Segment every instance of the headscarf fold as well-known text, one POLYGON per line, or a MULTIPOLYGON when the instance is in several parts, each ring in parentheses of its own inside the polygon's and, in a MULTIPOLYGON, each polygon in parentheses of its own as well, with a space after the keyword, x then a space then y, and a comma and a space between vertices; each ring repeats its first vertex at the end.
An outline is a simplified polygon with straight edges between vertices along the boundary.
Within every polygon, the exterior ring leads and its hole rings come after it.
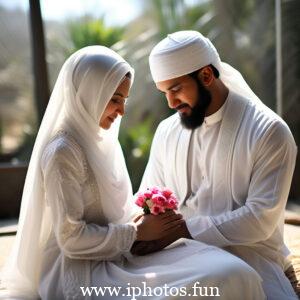
POLYGON ((109 130, 99 128, 99 121, 109 101, 126 74, 130 72, 133 78, 134 71, 125 60, 112 50, 102 46, 89 46, 78 51, 69 57, 62 67, 57 79, 36 139, 27 174, 23 192, 17 235, 11 255, 1 274, 2 285, 8 292, 8 296, 19 297, 23 299, 38 299, 38 289, 42 256, 42 249, 46 242, 52 228, 53 221, 51 217, 50 209, 45 200, 41 167, 41 157, 46 146, 59 129, 70 133, 83 149, 89 164, 94 172, 100 193, 101 203, 105 217, 110 222, 119 223, 126 218, 126 208, 132 196, 132 190, 122 151, 118 139, 120 118, 116 119, 109 130))

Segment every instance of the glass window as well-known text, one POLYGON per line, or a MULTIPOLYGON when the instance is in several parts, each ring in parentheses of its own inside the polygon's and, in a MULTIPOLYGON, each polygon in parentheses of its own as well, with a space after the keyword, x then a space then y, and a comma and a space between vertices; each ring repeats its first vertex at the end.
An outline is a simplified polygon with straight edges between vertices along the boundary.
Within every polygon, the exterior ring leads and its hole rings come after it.
POLYGON ((0 25, 1 29, 0 34, 0 160, 5 161, 28 160, 31 150, 33 136, 36 131, 36 116, 33 97, 33 85, 30 41, 28 1, 18 0, 12 1, 8 0, 0 2, 0 25))

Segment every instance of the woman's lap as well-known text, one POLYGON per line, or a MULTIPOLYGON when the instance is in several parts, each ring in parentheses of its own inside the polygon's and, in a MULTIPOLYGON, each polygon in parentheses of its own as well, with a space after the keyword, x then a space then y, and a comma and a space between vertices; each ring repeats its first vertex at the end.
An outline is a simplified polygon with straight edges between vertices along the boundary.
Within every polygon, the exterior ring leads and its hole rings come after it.
MULTIPOLYGON (((101 287, 108 286, 119 286, 125 289, 131 287, 141 288, 146 286, 152 289, 166 285, 168 288, 175 287, 185 287, 193 292, 197 291, 199 293, 204 291, 205 287, 215 288, 215 292, 218 290, 222 299, 233 299, 250 292, 250 296, 244 299, 264 299, 259 275, 247 264, 237 257, 223 250, 200 243, 196 242, 188 242, 171 249, 166 249, 159 252, 144 256, 133 256, 129 255, 121 261, 117 262, 103 262, 96 264, 93 263, 93 268, 91 282, 91 286, 101 287), (253 290, 253 298, 251 295, 253 290)), ((190 299, 196 299, 194 296, 190 299)))

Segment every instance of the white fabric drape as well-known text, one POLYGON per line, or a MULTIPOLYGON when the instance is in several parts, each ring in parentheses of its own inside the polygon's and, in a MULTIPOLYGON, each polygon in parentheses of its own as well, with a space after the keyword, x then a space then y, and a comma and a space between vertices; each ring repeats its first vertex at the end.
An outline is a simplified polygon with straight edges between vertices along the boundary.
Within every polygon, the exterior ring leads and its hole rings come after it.
POLYGON ((129 72, 133 75, 133 69, 117 54, 108 48, 100 46, 91 46, 82 49, 73 54, 65 63, 60 72, 54 88, 36 139, 29 166, 24 188, 21 207, 17 236, 11 255, 2 273, 2 284, 16 296, 31 298, 38 298, 37 291, 40 273, 42 249, 49 236, 53 223, 49 207, 45 201, 45 197, 40 163, 42 154, 46 145, 59 129, 70 132, 84 150, 89 164, 92 168, 103 199, 109 199, 109 201, 102 201, 104 214, 109 222, 119 223, 126 218, 124 213, 126 204, 132 195, 131 186, 118 138, 120 119, 115 121, 110 130, 105 131, 99 127, 99 121, 108 102, 125 75, 129 72))

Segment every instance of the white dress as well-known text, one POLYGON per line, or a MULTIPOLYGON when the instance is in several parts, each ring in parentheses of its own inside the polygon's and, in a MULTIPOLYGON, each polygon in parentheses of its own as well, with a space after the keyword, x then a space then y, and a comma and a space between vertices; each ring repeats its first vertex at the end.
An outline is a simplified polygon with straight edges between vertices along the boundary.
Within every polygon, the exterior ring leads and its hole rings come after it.
POLYGON ((190 240, 182 239, 165 250, 145 256, 132 256, 129 251, 135 239, 136 234, 134 227, 130 224, 112 224, 107 222, 101 208, 101 202, 110 199, 102 199, 97 187, 94 176, 88 164, 82 149, 70 134, 61 131, 49 143, 45 149, 42 158, 42 170, 44 181, 44 187, 47 203, 51 209, 54 224, 44 250, 39 287, 39 293, 43 300, 56 299, 185 299, 209 298, 228 299, 253 299, 257 300, 265 298, 261 285, 261 279, 253 269, 241 260, 218 248, 190 240), (86 287, 102 288, 103 295, 97 293, 96 289, 86 292, 86 287), (113 287, 117 290, 107 290, 113 287))

